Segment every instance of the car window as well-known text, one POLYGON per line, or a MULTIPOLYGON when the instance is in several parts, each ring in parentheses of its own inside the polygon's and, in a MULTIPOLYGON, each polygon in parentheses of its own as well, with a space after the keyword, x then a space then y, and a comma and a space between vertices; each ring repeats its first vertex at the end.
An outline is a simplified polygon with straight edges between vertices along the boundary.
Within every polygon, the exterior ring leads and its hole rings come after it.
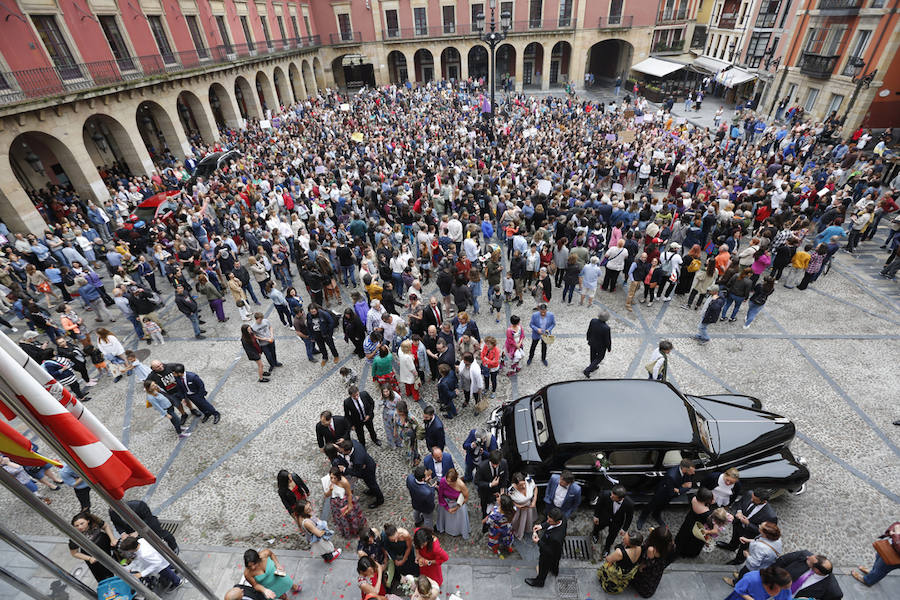
POLYGON ((565 462, 565 469, 578 470, 592 469, 597 458, 597 452, 589 452, 587 453, 579 454, 572 457, 565 462))
POLYGON ((547 424, 546 412, 544 408, 543 400, 539 397, 535 397, 532 404, 533 416, 537 442, 539 446, 545 444, 549 439, 549 428, 547 424))
POLYGON ((608 457, 611 469, 630 467, 642 467, 647 468, 657 466, 658 450, 627 449, 629 450, 616 450, 609 453, 608 457))
POLYGON ((702 445, 707 452, 711 452, 713 447, 711 441, 709 432, 706 421, 696 410, 695 412, 695 416, 697 428, 702 445))

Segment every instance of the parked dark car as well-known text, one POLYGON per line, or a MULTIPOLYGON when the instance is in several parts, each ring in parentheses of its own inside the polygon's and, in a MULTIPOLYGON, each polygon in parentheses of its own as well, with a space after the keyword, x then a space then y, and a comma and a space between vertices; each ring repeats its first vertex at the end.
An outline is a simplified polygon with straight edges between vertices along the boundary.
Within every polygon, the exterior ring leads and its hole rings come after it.
POLYGON ((558 382, 545 386, 533 395, 507 402, 492 412, 488 424, 509 464, 510 472, 520 471, 531 474, 538 485, 544 485, 552 474, 568 469, 585 488, 585 496, 589 498, 612 486, 611 478, 624 484, 636 502, 648 502, 666 469, 688 457, 696 463, 698 481, 708 472, 739 468, 743 488, 763 487, 798 494, 804 492, 809 473, 802 458, 795 458, 788 447, 795 434, 795 425, 787 418, 762 410, 760 401, 749 396, 731 395, 700 396, 684 395, 669 383, 635 379, 558 382))
POLYGON ((241 155, 240 151, 236 149, 211 153, 203 157, 197 164, 193 173, 182 187, 190 194, 194 185, 200 177, 207 179, 218 170, 228 165, 230 161, 237 160, 241 155))

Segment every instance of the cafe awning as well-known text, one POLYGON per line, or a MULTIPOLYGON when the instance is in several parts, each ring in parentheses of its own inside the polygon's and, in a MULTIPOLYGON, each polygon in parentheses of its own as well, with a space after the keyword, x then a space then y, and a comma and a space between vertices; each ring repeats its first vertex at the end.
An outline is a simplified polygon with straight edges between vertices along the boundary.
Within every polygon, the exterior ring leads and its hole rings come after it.
POLYGON ((692 66, 698 68, 711 74, 717 73, 730 66, 730 63, 714 59, 704 56, 700 56, 693 61, 692 66))
POLYGON ((664 77, 681 69, 686 65, 665 60, 650 57, 630 67, 632 71, 636 71, 650 75, 654 77, 664 77))
POLYGON ((719 73, 716 77, 716 81, 729 88, 734 88, 742 84, 756 79, 756 75, 737 67, 732 68, 719 73))

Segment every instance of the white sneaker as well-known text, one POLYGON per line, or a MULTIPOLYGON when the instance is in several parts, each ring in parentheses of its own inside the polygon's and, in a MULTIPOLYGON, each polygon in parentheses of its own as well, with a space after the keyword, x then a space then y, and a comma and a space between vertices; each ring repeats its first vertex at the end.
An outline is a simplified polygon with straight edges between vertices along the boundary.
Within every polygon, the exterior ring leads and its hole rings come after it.
POLYGON ((188 432, 181 432, 183 433, 179 434, 179 438, 183 439, 188 437, 191 436, 192 432, 186 431, 188 432))
POLYGON ((17 327, 11 327, 11 332, 15 333, 19 331, 17 327))
POLYGON ((669 302, 671 301, 671 297, 664 297, 663 302, 669 302))
POLYGON ((750 328, 750 324, 746 324, 742 326, 743 330, 744 328, 745 330, 750 328))
POLYGON ((85 387, 92 387, 97 385, 98 381, 96 379, 92 379, 85 383, 85 387))

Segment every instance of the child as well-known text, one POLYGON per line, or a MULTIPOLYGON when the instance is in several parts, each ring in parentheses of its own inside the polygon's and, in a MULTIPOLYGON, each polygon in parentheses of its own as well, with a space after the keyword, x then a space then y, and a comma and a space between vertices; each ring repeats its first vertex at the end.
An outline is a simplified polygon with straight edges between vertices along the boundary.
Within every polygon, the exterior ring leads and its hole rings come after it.
POLYGON ((60 316, 60 322, 62 327, 66 334, 81 342, 83 347, 89 346, 91 342, 86 332, 84 325, 83 319, 75 313, 70 304, 64 303, 57 307, 57 311, 60 316))
POLYGON ((151 342, 158 342, 159 346, 165 343, 161 327, 148 316, 143 317, 143 327, 146 335, 148 335, 151 342))
POLYGON ((246 304, 243 300, 239 300, 235 303, 238 308, 241 320, 249 322, 251 320, 251 316, 246 304))
POLYGON ((176 417, 175 410, 171 401, 166 395, 162 393, 158 385, 152 381, 145 381, 144 386, 147 396, 147 402, 156 409, 163 415, 170 420, 178 435, 182 439, 190 436, 192 432, 184 432, 180 429, 182 424, 186 419, 186 414, 182 417, 176 417))
POLYGON ((151 372, 150 368, 139 360, 133 350, 126 350, 125 354, 126 358, 131 364, 137 382, 142 384, 144 382, 151 372))
POLYGON ((89 345, 85 347, 85 353, 90 356, 92 362, 98 373, 97 379, 104 374, 112 376, 110 369, 101 351, 93 345, 89 345))
POLYGON ((506 302, 511 302, 513 293, 515 288, 515 283, 513 278, 511 272, 507 271, 505 274, 502 284, 506 302))
MULTIPOLYGON (((499 284, 494 286, 493 294, 491 300, 490 313, 495 315, 495 324, 500 322, 499 316, 503 305, 504 298, 501 294, 501 288, 499 284)), ((507 302, 511 292, 512 291, 506 293, 507 302)))
POLYGON ((358 378, 354 371, 349 367, 342 367, 339 371, 344 386, 348 388, 352 385, 357 385, 358 378))
POLYGON ((734 517, 723 508, 720 507, 713 511, 710 515, 705 524, 698 522, 695 524, 693 534, 699 538, 702 536, 706 543, 702 550, 705 552, 711 552, 716 549, 715 540, 727 527, 733 521, 734 517))

